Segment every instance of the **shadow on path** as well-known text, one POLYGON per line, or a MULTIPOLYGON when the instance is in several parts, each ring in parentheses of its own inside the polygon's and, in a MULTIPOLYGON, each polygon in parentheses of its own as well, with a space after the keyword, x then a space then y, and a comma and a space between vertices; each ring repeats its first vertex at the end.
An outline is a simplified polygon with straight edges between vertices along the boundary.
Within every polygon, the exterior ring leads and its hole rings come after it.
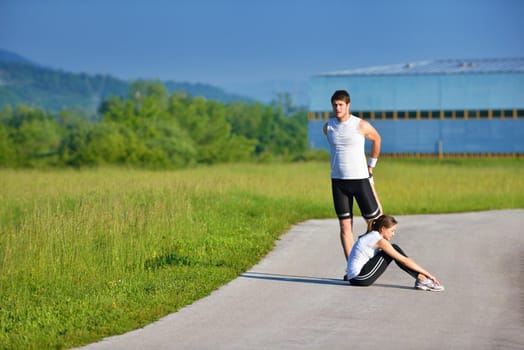
MULTIPOLYGON (((263 280, 275 281, 284 282, 305 283, 327 285, 332 285, 351 286, 349 283, 340 279, 327 278, 304 276, 300 276, 279 274, 247 271, 239 277, 245 278, 263 280)), ((414 289, 414 288, 406 286, 384 284, 378 283, 374 283, 371 287, 393 288, 400 289, 414 289)))

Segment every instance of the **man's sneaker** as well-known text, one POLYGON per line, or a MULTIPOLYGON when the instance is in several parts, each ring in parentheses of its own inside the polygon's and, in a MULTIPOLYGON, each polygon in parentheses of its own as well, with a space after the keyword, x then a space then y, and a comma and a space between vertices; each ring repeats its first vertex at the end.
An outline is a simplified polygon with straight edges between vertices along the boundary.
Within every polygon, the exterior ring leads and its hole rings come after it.
POLYGON ((442 291, 445 289, 444 286, 435 284, 431 279, 428 278, 423 281, 417 280, 415 283, 415 288, 418 289, 426 291, 434 291, 439 292, 437 291, 442 291))
POLYGON ((348 281, 348 278, 346 273, 343 277, 343 281, 348 281))

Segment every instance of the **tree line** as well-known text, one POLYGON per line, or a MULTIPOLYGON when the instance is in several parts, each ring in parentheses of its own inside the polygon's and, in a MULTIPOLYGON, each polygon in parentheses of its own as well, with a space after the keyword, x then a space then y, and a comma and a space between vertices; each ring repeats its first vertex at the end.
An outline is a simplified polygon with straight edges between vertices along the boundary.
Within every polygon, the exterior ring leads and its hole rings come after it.
POLYGON ((121 165, 157 169, 177 169, 199 164, 211 164, 243 161, 277 159, 289 161, 316 157, 315 152, 307 152, 307 112, 303 109, 293 107, 288 95, 281 95, 271 104, 241 101, 224 103, 199 97, 193 97, 181 92, 169 94, 165 86, 159 82, 137 81, 132 84, 125 98, 116 96, 108 97, 99 105, 97 118, 87 118, 81 111, 68 109, 53 113, 42 109, 23 105, 3 108, 0 112, 0 167, 76 167, 110 165, 121 165))

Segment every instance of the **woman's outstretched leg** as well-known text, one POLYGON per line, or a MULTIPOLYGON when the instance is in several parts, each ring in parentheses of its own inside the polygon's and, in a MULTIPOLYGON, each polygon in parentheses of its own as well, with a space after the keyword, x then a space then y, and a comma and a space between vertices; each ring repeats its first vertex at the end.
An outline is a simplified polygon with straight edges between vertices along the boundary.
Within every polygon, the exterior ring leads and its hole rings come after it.
MULTIPOLYGON (((352 285, 361 286, 369 286, 375 282, 385 271, 393 259, 391 256, 387 255, 384 251, 380 251, 371 259, 365 264, 358 276, 351 279, 349 281, 352 285)), ((416 280, 420 279, 420 274, 413 270, 396 261, 396 263, 400 268, 406 272, 416 280)), ((392 244, 393 248, 402 255, 407 257, 403 250, 396 244, 392 244)))

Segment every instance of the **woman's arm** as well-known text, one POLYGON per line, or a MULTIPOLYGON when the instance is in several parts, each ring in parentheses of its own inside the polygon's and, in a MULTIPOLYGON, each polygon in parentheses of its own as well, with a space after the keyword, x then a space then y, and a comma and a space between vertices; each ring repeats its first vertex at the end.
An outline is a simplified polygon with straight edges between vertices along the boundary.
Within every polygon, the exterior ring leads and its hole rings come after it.
POLYGON ((440 284, 436 278, 429 273, 429 272, 419 265, 412 259, 401 254, 393 247, 389 241, 385 239, 382 239, 377 242, 376 247, 383 250, 387 254, 400 263, 409 268, 430 279, 437 284, 440 284))

